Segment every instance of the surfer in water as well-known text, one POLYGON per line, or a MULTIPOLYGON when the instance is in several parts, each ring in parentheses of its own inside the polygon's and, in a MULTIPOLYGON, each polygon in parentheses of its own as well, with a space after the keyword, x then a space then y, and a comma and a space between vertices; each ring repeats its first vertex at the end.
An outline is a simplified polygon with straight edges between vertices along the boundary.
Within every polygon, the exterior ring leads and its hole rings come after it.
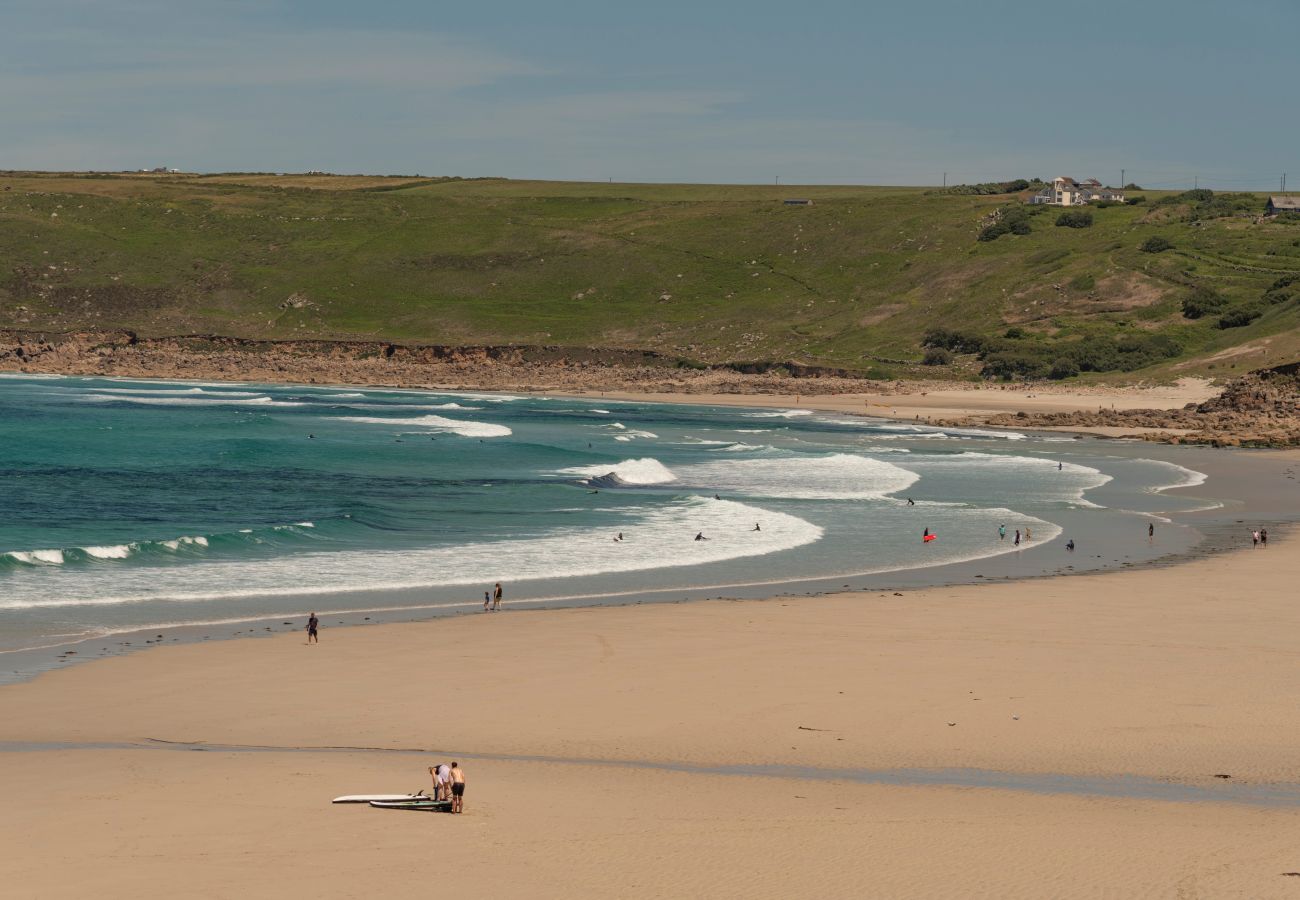
POLYGON ((1066 547, 1067 551, 1072 552, 1075 550, 1075 543, 1072 538, 1067 542, 1066 547))
POLYGON ((761 528, 759 523, 755 523, 755 525, 753 531, 756 532, 760 532, 761 528))
POLYGON ((616 542, 623 542, 624 538, 623 533, 619 532, 613 540, 616 542))
POLYGON ((704 541, 709 540, 702 534, 704 533, 700 532, 695 536, 694 540, 698 542, 699 541, 704 541))
POLYGON ((915 506, 915 502, 912 498, 908 497, 906 503, 906 505, 910 507, 915 506))
POLYGON ((306 626, 307 634, 307 644, 319 643, 318 634, 319 621, 316 613, 312 612, 309 618, 306 626))

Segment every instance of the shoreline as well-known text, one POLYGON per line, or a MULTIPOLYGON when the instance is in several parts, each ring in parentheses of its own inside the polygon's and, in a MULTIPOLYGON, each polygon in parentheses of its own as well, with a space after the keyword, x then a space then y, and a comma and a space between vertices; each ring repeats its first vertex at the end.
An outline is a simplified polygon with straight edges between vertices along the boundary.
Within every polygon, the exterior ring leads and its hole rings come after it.
POLYGON ((485 615, 363 628, 327 628, 310 648, 297 635, 168 647, 56 672, 0 690, 0 712, 7 724, 0 787, 23 814, 0 815, 0 838, 19 851, 0 861, 0 879, 33 895, 72 899, 94 884, 109 897, 182 892, 198 879, 224 895, 346 898, 372 890, 375 870, 386 870, 385 893, 401 898, 428 895, 428 847, 456 846, 458 864, 436 875, 441 887, 469 897, 739 897, 826 896, 1178 896, 1191 878, 1202 896, 1284 897, 1300 830, 1300 776, 1291 751, 1300 728, 1290 714, 1298 611, 1288 588, 1300 574, 1294 534, 1263 551, 1247 549, 1160 569, 1109 571, 1076 578, 804 598, 559 610, 547 616, 485 615), (451 747, 469 773, 466 816, 411 816, 328 804, 338 794, 426 786, 425 765, 447 757, 451 747), (304 846, 329 857, 329 867, 285 874, 304 846))
MULTIPOLYGON (((975 583, 985 578, 1004 581, 1046 578, 1123 568, 1146 568, 1182 564, 1225 549, 1200 534, 1194 543, 1148 558, 1124 562, 1119 556, 1075 573, 1072 556, 1050 563, 1044 556, 1052 538, 1014 554, 1007 551, 937 564, 758 582, 726 582, 537 597, 517 602, 543 609, 562 609, 598 605, 674 604, 724 597, 731 599, 776 599, 811 595, 824 596, 853 584, 853 590, 910 590, 975 583), (990 575, 982 573, 1004 557, 1018 564, 990 575)), ((128 627, 0 652, 0 684, 27 680, 49 670, 169 644, 272 635, 284 631, 283 620, 304 617, 306 612, 257 614, 196 623, 165 622, 128 627)), ((422 589, 347 590, 357 604, 327 614, 351 624, 403 621, 422 622, 474 612, 479 602, 404 602, 422 589)), ((586 392, 514 392, 595 401, 767 408, 791 406, 783 395, 645 395, 632 392, 604 392, 598 397, 586 392)), ((1176 514, 1180 524, 1196 529, 1198 522, 1237 500, 1219 491, 1220 499, 1203 508, 1176 514)), ((1253 500, 1231 514, 1249 515, 1278 533, 1293 521, 1266 510, 1255 511, 1253 500)), ((848 408, 859 399, 854 395, 847 398, 808 397, 814 403, 837 400, 814 408, 857 416, 864 414, 848 408)), ((1158 493, 1194 490, 1207 479, 1201 472, 1201 478, 1160 488, 1158 493)), ((1300 460, 1300 451, 1258 451, 1263 456, 1278 455, 1285 460, 1300 460)), ((366 385, 302 385, 302 387, 348 388, 366 385)), ((231 384, 272 386, 268 382, 242 381, 231 384)), ((1162 513, 1133 513, 1168 521, 1162 513)), ((1236 454, 1241 451, 1201 451, 1236 454)), ((282 382, 273 386, 301 386, 282 382)))

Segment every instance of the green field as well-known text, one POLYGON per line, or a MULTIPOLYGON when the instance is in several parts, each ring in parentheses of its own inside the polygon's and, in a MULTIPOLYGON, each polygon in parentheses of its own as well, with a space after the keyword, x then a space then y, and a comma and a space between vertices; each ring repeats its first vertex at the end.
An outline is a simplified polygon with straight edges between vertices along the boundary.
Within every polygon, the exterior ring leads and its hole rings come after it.
POLYGON ((1049 355, 1076 342, 1171 338, 1177 354, 1128 377, 1213 373, 1300 358, 1300 302, 1293 298, 1260 307, 1259 299, 1278 278, 1300 271, 1300 222, 1257 219, 1264 197, 1225 217, 1198 217, 1194 203, 1155 204, 1164 195, 1146 191, 1147 204, 1094 209, 1092 228, 1054 227, 1057 209, 1030 218, 1031 233, 977 241, 991 213, 1019 202, 1017 197, 953 195, 917 188, 611 184, 322 176, 101 176, 0 173, 0 327, 36 330, 132 329, 144 336, 211 334, 270 339, 357 339, 452 345, 536 345, 653 350, 691 362, 797 361, 882 373, 972 376, 984 363, 960 352, 949 365, 921 369, 923 334, 937 327, 973 333, 1049 355), (1180 304, 1197 287, 1212 289, 1226 308, 1256 306, 1263 315, 1243 327, 1219 328, 1219 315, 1185 319, 1180 304), (1153 234, 1167 238, 1175 249, 1148 254, 1138 247, 1153 234), (785 206, 790 197, 812 198, 812 206, 785 206))

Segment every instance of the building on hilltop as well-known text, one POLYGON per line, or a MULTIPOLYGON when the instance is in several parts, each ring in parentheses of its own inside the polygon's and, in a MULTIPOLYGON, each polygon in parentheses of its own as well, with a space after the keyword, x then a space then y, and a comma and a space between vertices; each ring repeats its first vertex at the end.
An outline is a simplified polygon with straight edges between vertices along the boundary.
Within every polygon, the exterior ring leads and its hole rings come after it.
POLYGON ((1280 195, 1271 195, 1268 199, 1266 206, 1266 215, 1276 215, 1280 213, 1300 213, 1300 196, 1280 195))
POLYGON ((1067 206, 1085 205, 1097 201, 1123 202, 1125 198, 1123 190, 1105 187, 1095 178, 1080 182, 1068 177, 1061 176, 1054 179, 1050 185, 1045 186, 1031 197, 1029 203, 1036 204, 1067 206))

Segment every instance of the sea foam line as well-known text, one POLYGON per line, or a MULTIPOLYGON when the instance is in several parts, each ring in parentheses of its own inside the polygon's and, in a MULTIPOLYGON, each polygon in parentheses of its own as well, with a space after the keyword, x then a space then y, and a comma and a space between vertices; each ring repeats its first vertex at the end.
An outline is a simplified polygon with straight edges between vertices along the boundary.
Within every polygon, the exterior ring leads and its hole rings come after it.
POLYGON ((691 566, 771 554, 815 542, 823 536, 822 528, 795 516, 727 500, 685 498, 667 507, 641 511, 622 526, 563 528, 541 538, 493 541, 413 550, 345 551, 292 554, 246 565, 232 561, 203 561, 180 567, 126 568, 84 582, 62 581, 56 598, 46 583, 23 584, 11 581, 0 603, 0 609, 17 609, 120 605, 144 602, 185 602, 351 593, 360 590, 392 590, 511 581, 562 578, 691 566), (193 591, 195 584, 222 584, 221 590, 193 591), (392 578, 392 572, 419 573, 405 578, 392 578), (622 543, 612 539, 619 529, 625 534, 622 543), (762 531, 754 531, 753 523, 762 521, 762 531), (707 540, 694 540, 695 533, 703 533, 707 540))

